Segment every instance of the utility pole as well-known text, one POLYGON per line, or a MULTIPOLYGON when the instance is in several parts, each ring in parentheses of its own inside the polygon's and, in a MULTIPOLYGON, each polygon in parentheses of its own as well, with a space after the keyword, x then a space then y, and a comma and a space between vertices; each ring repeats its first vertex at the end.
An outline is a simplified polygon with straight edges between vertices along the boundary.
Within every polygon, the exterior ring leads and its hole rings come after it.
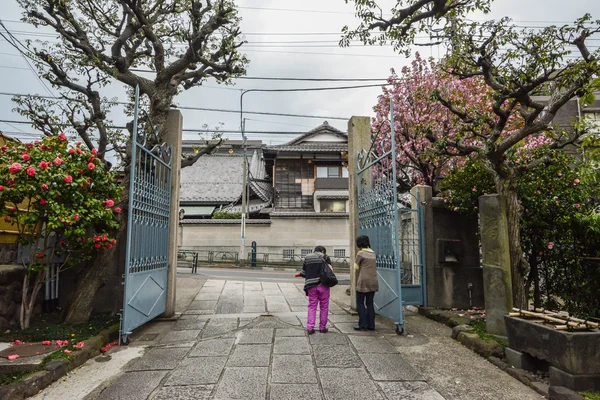
POLYGON ((242 188, 242 202, 241 225, 241 243, 239 255, 239 260, 240 266, 244 266, 246 258, 245 251, 246 227, 247 203, 247 183, 248 169, 246 153, 246 137, 244 132, 245 130, 245 119, 242 119, 241 130, 243 142, 242 146, 243 148, 243 159, 242 163, 243 165, 242 188))

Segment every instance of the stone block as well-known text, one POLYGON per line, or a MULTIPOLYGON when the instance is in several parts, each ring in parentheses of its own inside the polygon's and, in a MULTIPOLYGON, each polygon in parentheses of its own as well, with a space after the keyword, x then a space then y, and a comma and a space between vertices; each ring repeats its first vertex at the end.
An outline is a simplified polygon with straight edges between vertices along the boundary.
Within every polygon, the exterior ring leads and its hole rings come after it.
POLYGON ((511 349, 528 354, 539 359, 546 361, 558 369, 574 375, 600 375, 600 357, 590 357, 591 354, 600 354, 600 332, 579 332, 559 331, 543 325, 529 322, 519 318, 505 316, 509 345, 511 349))
POLYGON ((205 357, 200 360, 197 358, 186 358, 180 364, 172 373, 169 379, 166 381, 165 386, 192 385, 216 384, 217 383, 227 360, 227 357, 205 357))
POLYGON ((533 357, 525 353, 520 352, 507 347, 505 350, 505 356, 506 362, 515 367, 525 370, 533 372, 537 372, 538 369, 536 364, 538 364, 533 357))
POLYGON ((176 326, 172 329, 176 331, 185 330, 194 330, 198 331, 203 329, 206 324, 206 320, 201 320, 196 318, 192 319, 188 319, 186 318, 182 319, 180 318, 175 325, 176 326))
POLYGON ((295 355, 304 354, 310 354, 310 348, 308 338, 304 337, 276 337, 275 339, 274 354, 291 354, 295 355))
POLYGON ((24 395, 23 388, 21 385, 12 385, 6 386, 2 385, 4 386, 0 386, 0 399, 7 400, 22 400, 24 395))
POLYGON ((25 379, 21 384, 23 388, 23 393, 25 397, 29 397, 34 395, 51 384, 53 380, 53 374, 48 371, 40 371, 34 373, 25 379))
POLYGON ((239 345, 234 348, 233 352, 229 358, 227 363, 227 367, 267 367, 269 366, 272 344, 260 344, 258 345, 239 345))
POLYGON ((318 332, 309 336, 309 340, 311 345, 315 346, 316 345, 342 345, 340 346, 348 345, 348 339, 346 335, 330 332, 326 334, 322 334, 318 332))
POLYGON ((466 317, 454 316, 450 318, 449 317, 447 324, 449 327, 453 328, 457 326, 465 325, 469 325, 470 321, 470 319, 466 317))
POLYGON ((235 340, 233 339, 213 339, 199 342, 194 348, 188 357, 207 357, 224 356, 228 356, 234 344, 235 340))
POLYGON ((47 371, 51 374, 52 381, 56 381, 67 373, 69 366, 68 361, 64 360, 53 360, 48 362, 44 368, 47 371))
POLYGON ((323 398, 320 388, 316 385, 312 384, 280 384, 270 383, 270 400, 322 400, 323 398))
POLYGON ((549 397, 549 400, 585 400, 585 398, 581 395, 568 388, 559 386, 550 386, 548 393, 549 397))
POLYGON ((425 380, 400 354, 359 354, 360 359, 362 360, 373 379, 377 381, 410 381, 425 380))
POLYGON ((477 334, 462 332, 457 335, 457 340, 461 343, 466 347, 472 350, 478 354, 486 358, 492 356, 498 357, 500 358, 504 356, 504 349, 502 345, 493 340, 489 339, 481 339, 477 334))
POLYGON ((221 335, 231 331, 237 329, 238 325, 238 321, 237 318, 228 318, 224 319, 211 319, 205 327, 201 334, 203 338, 211 337, 221 335))
POLYGON ((150 350, 140 358, 134 361, 124 369, 127 371, 162 370, 170 370, 175 368, 181 359, 186 355, 189 350, 188 348, 156 348, 150 350))
POLYGON ((161 388, 151 400, 187 400, 191 399, 198 400, 209 400, 212 391, 215 385, 193 385, 189 386, 166 386, 161 388))
POLYGON ((257 368, 253 367, 243 367, 239 368, 226 368, 225 372, 217 389, 214 399, 217 400, 264 400, 266 396, 268 368, 264 367, 257 368))
POLYGON ((384 354, 397 353, 397 351, 385 338, 381 337, 359 336, 350 336, 349 338, 359 354, 364 353, 375 353, 384 354))
POLYGON ((317 367, 327 367, 350 368, 358 368, 362 367, 362 362, 349 345, 329 345, 314 345, 313 350, 317 367))
POLYGON ((161 343, 179 343, 187 341, 195 341, 200 333, 200 330, 184 330, 182 331, 170 331, 161 339, 161 343))
POLYGON ((383 400, 374 382, 363 368, 318 368, 318 373, 326 400, 383 400))
POLYGON ((294 383, 298 384, 303 383, 308 383, 317 384, 317 379, 311 355, 274 355, 271 376, 271 382, 276 383, 294 383))
POLYGON ((459 325, 454 327, 452 330, 451 336, 453 339, 457 339, 459 333, 464 332, 469 332, 473 330, 473 327, 469 326, 471 325, 464 324, 463 325, 459 325))
POLYGON ((302 329, 292 328, 280 328, 276 330, 276 337, 302 337, 306 336, 306 331, 302 329))
POLYGON ((273 342, 274 329, 270 328, 262 328, 258 329, 248 329, 241 331, 238 337, 237 344, 269 344, 273 342))
POLYGON ((133 372, 122 374, 114 383, 103 390, 96 399, 101 400, 111 400, 115 399, 124 400, 146 400, 152 392, 156 388, 167 373, 167 371, 141 371, 139 372, 133 372))
POLYGON ((600 374, 588 375, 575 375, 561 370, 553 366, 551 366, 549 370, 550 380, 550 386, 562 386, 575 391, 592 391, 590 392, 600 391, 600 374))
POLYGON ((198 301, 193 301, 188 308, 188 310, 214 310, 217 304, 217 301, 200 300, 198 301))

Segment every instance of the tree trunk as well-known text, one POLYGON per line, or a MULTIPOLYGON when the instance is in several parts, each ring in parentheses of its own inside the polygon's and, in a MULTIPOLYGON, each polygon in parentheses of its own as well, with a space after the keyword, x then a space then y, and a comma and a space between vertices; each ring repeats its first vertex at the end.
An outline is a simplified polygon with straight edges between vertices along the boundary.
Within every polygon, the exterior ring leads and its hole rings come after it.
POLYGON ((127 245, 126 240, 120 240, 127 228, 127 222, 129 191, 129 179, 130 175, 128 171, 124 176, 123 185, 125 186, 120 203, 124 205, 120 214, 118 214, 119 222, 119 228, 115 235, 117 239, 117 245, 111 248, 98 252, 81 273, 76 283, 76 287, 68 303, 68 310, 64 322, 70 324, 74 325, 87 323, 92 313, 94 300, 99 289, 105 285, 107 280, 110 267, 119 248, 127 245))
POLYGON ((36 301, 40 291, 44 283, 46 273, 45 269, 38 273, 37 273, 31 293, 29 295, 29 285, 31 280, 31 276, 29 270, 25 275, 23 285, 20 319, 20 325, 22 330, 29 328, 32 314, 35 307, 36 301))
POLYGON ((531 242, 533 244, 529 259, 530 273, 529 271, 528 283, 526 286, 526 291, 528 292, 530 288, 531 284, 533 284, 533 291, 534 293, 533 298, 534 308, 540 308, 541 306, 540 278, 539 269, 538 257, 537 256, 538 252, 536 244, 538 239, 534 237, 531 242))
POLYGON ((521 243, 520 229, 521 209, 514 181, 506 178, 496 177, 496 187, 499 194, 503 196, 506 206, 508 230, 510 259, 512 280, 513 304, 514 307, 523 308, 527 308, 527 297, 525 289, 525 281, 528 271, 528 266, 523 254, 521 243))

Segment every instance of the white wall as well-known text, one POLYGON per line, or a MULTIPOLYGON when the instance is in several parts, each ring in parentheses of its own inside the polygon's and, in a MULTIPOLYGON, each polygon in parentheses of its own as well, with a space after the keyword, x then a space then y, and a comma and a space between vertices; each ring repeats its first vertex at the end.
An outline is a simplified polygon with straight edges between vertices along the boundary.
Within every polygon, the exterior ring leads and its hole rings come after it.
MULTIPOLYGON (((296 254, 300 254, 302 249, 312 249, 317 245, 325 246, 329 255, 334 256, 334 249, 345 249, 347 257, 349 253, 349 218, 285 218, 273 217, 271 225, 263 224, 246 224, 246 244, 249 250, 252 242, 256 240, 259 253, 273 253, 282 254, 283 249, 294 249, 296 254)), ((240 223, 230 224, 180 224, 181 234, 181 239, 179 247, 185 249, 204 250, 239 251, 240 242, 240 223)))

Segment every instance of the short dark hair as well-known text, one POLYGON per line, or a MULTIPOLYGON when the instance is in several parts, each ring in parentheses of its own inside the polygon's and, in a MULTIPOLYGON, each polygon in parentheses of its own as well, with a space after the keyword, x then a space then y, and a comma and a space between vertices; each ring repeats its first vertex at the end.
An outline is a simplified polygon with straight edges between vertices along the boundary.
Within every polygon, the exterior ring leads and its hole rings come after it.
POLYGON ((359 248, 369 248, 370 246, 370 241, 369 237, 365 235, 360 235, 362 236, 357 237, 356 242, 356 246, 359 248))
POLYGON ((325 254, 326 254, 326 250, 325 247, 319 245, 315 247, 314 252, 319 252, 325 254))

